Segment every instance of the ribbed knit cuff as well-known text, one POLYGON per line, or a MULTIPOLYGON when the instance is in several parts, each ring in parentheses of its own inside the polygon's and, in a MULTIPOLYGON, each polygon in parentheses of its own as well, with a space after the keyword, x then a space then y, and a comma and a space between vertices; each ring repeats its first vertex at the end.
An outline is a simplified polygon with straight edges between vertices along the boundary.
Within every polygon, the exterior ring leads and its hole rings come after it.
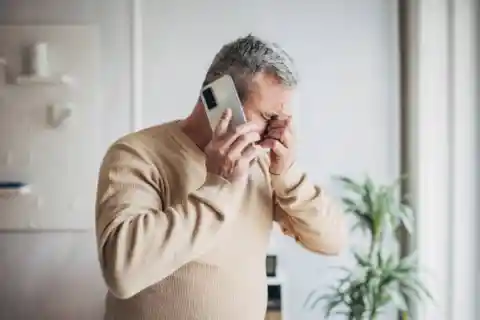
POLYGON ((271 175, 272 186, 276 193, 280 195, 288 193, 300 183, 304 176, 304 172, 300 170, 298 166, 294 163, 289 169, 280 175, 272 174, 271 175))

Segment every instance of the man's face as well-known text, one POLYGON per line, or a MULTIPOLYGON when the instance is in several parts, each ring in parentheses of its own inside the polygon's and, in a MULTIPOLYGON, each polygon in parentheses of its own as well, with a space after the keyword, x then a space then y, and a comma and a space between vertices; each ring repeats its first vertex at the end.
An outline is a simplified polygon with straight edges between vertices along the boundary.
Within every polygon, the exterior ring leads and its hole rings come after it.
POLYGON ((293 95, 293 89, 288 89, 281 85, 275 77, 261 73, 253 78, 253 88, 249 95, 247 100, 244 104, 244 111, 247 121, 252 121, 258 124, 262 129, 262 133, 263 133, 270 119, 274 116, 291 116, 292 111, 291 106, 293 95))

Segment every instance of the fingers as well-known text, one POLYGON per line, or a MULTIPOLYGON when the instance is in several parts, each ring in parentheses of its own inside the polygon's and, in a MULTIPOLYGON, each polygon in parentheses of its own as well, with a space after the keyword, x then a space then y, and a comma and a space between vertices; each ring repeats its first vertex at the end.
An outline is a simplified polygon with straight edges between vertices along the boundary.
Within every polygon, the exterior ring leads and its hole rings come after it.
POLYGON ((254 144, 261 139, 260 135, 261 127, 252 122, 241 125, 232 130, 230 126, 232 117, 232 112, 228 109, 222 115, 213 133, 213 137, 205 149, 206 159, 206 165, 207 171, 221 176, 230 181, 232 181, 248 175, 248 168, 260 154, 254 144))
POLYGON ((222 140, 222 147, 225 149, 230 149, 230 146, 240 137, 247 134, 252 133, 258 133, 260 130, 259 126, 253 122, 249 122, 249 123, 244 124, 237 127, 233 132, 229 132, 225 134, 222 140))
POLYGON ((290 146, 293 140, 293 135, 291 131, 286 127, 279 127, 281 128, 276 128, 269 131, 267 133, 264 137, 264 140, 272 139, 277 140, 287 147, 290 146))
POLYGON ((216 136, 221 136, 227 133, 231 120, 232 116, 232 112, 231 109, 226 109, 222 114, 218 123, 215 129, 214 134, 216 136))
POLYGON ((273 119, 268 122, 268 126, 267 129, 270 130, 283 127, 287 128, 291 127, 292 122, 292 118, 290 117, 286 117, 288 118, 279 118, 273 119))
POLYGON ((230 149, 228 152, 228 157, 231 159, 237 159, 244 153, 247 148, 247 147, 252 146, 257 142, 260 140, 260 134, 257 132, 249 132, 249 133, 242 135, 235 140, 230 147, 230 149))
POLYGON ((280 156, 288 155, 288 148, 282 143, 278 140, 277 139, 267 138, 260 143, 260 146, 265 147, 263 148, 271 149, 275 155, 280 156))
POLYGON ((270 138, 280 140, 282 143, 283 139, 283 135, 284 136, 286 132, 286 128, 285 127, 281 127, 279 128, 275 128, 268 131, 264 138, 266 139, 270 138))
POLYGON ((292 121, 292 117, 285 117, 281 118, 277 118, 270 120, 267 127, 266 132, 263 137, 264 141, 262 141, 261 145, 274 151, 278 156, 278 152, 282 152, 282 150, 291 146, 293 138, 292 121), (276 142, 283 145, 284 149, 279 146, 278 147, 276 142))
POLYGON ((258 147, 254 145, 249 145, 244 151, 241 156, 238 162, 240 166, 250 166, 254 160, 256 160, 261 151, 260 152, 259 147, 258 147))

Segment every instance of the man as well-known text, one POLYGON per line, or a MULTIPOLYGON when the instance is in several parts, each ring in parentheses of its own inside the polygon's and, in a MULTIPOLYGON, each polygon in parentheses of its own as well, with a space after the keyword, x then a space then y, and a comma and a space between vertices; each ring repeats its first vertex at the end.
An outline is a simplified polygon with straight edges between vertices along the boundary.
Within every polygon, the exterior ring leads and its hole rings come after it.
POLYGON ((284 232, 312 251, 330 255, 337 254, 344 245, 347 233, 343 215, 319 186, 313 185, 295 163, 294 142, 289 106, 297 81, 292 59, 278 46, 249 35, 224 46, 216 56, 206 76, 204 86, 225 74, 230 74, 236 85, 248 123, 232 131, 227 130, 232 112, 226 111, 215 131, 211 129, 200 99, 191 114, 185 119, 145 129, 122 138, 113 144, 107 152, 100 171, 97 200, 96 225, 99 255, 104 278, 109 288, 106 306, 106 319, 127 320, 262 320, 265 316, 267 300, 265 258, 273 221, 279 222, 284 232), (270 150, 269 154, 259 152, 259 146, 270 150))

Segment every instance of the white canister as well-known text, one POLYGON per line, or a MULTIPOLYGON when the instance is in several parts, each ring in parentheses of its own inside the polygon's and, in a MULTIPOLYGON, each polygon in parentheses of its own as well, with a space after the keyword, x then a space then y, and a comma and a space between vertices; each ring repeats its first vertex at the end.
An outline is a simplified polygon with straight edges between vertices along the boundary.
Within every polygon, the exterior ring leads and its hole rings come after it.
POLYGON ((50 74, 48 56, 48 44, 44 42, 40 42, 32 45, 31 56, 31 69, 32 75, 40 77, 48 77, 50 74))

